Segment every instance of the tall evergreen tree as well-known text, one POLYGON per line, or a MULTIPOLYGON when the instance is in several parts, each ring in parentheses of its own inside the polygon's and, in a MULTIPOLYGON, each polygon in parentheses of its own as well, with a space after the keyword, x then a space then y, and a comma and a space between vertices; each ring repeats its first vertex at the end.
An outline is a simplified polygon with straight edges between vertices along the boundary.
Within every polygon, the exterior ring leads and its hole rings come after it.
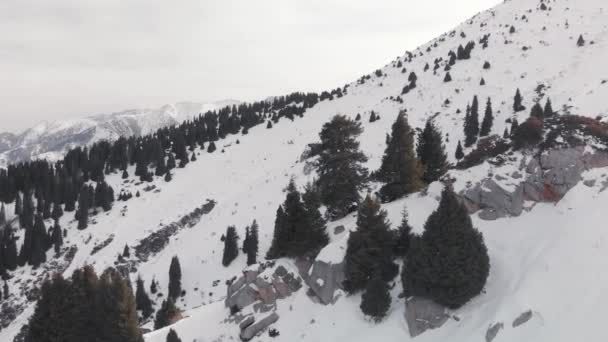
POLYGON ((4 203, 2 203, 0 209, 0 225, 4 225, 6 222, 6 215, 4 203))
POLYGON ((161 329, 173 323, 173 321, 179 313, 179 309, 176 307, 174 302, 172 298, 167 298, 169 299, 163 301, 160 309, 157 311, 154 324, 154 329, 156 330, 161 329))
POLYGON ((266 259, 274 259, 279 258, 285 256, 284 245, 288 238, 287 231, 284 227, 285 227, 285 214, 282 206, 280 205, 277 210, 275 216, 275 222, 274 226, 273 237, 271 245, 266 255, 266 259))
POLYGON ((409 125, 404 112, 400 112, 392 126, 392 130, 390 138, 384 153, 381 166, 377 174, 379 179, 387 183, 381 188, 380 192, 382 199, 386 201, 391 201, 418 190, 422 184, 421 180, 422 174, 419 164, 414 151, 414 133, 409 125))
POLYGON ((76 213, 76 218, 78 222, 77 228, 80 230, 85 230, 88 226, 88 214, 90 202, 88 186, 83 186, 78 197, 78 209, 76 213))
POLYGON ((544 117, 550 117, 554 115, 555 113, 552 107, 552 104, 550 99, 547 99, 544 109, 543 114, 544 117))
POLYGON ((462 146, 460 141, 458 141, 457 147, 455 153, 455 158, 458 160, 462 160, 460 159, 464 158, 464 154, 462 146))
POLYGON ((246 236, 243 243, 243 251, 247 256, 247 265, 252 265, 257 263, 257 257, 259 241, 258 240, 258 225, 255 219, 251 226, 246 228, 246 236))
POLYGON ((380 209, 380 203, 368 195, 365 200, 361 203, 358 213, 356 230, 349 235, 345 259, 345 279, 343 284, 346 291, 351 294, 363 289, 366 287, 374 272, 380 272, 381 278, 385 281, 389 281, 394 278, 398 271, 397 265, 393 261, 393 248, 394 244, 393 240, 394 236, 390 230, 389 223, 386 218, 386 212, 380 209))
POLYGON ((448 165, 447 159, 441 133, 431 120, 428 120, 423 131, 418 137, 417 152, 418 157, 422 164, 424 169, 424 171, 422 179, 427 183, 431 183, 438 180, 447 171, 448 165))
POLYGON ((530 116, 542 120, 544 117, 544 111, 542 106, 541 106, 539 102, 535 103, 531 109, 530 116))
POLYGON ((403 274, 404 289, 407 294, 429 298, 442 305, 452 308, 458 308, 482 291, 489 273, 489 257, 481 234, 472 226, 472 222, 466 208, 458 199, 455 193, 447 186, 443 191, 438 208, 429 217, 425 225, 424 233, 412 243, 403 274))
POLYGON ((41 289, 41 294, 29 323, 25 338, 25 342, 55 342, 106 341, 143 342, 143 338, 139 329, 133 295, 131 290, 127 283, 118 272, 112 269, 106 271, 99 279, 90 266, 75 271, 71 279, 65 279, 59 274, 54 275, 52 279, 45 281, 41 289))
POLYGON ((224 246, 222 262, 223 266, 228 267, 234 260, 238 255, 238 241, 239 237, 234 226, 229 226, 226 231, 224 242, 224 246))
POLYGON ((181 294, 182 289, 181 280, 182 276, 180 263, 178 257, 174 256, 171 261, 169 272, 169 280, 168 293, 168 297, 175 301, 181 294))
POLYGON ((61 246, 63 245, 63 233, 58 221, 56 220, 52 229, 51 236, 51 242, 53 246, 55 254, 58 256, 61 250, 61 246))
POLYGON ((4 264, 4 268, 7 270, 15 270, 18 264, 18 258, 16 242, 17 239, 15 238, 13 230, 10 224, 6 224, 3 228, 0 243, 0 253, 2 253, 1 258, 4 264))
POLYGON ((391 297, 389 292, 389 288, 387 283, 378 272, 375 273, 367 284, 364 292, 362 296, 362 300, 360 306, 361 309, 364 314, 371 317, 376 322, 380 322, 386 315, 391 303, 391 297))
POLYGON ((473 101, 470 107, 467 107, 467 114, 465 118, 464 130, 465 136, 465 147, 472 146, 477 140, 479 133, 479 121, 478 108, 479 108, 477 96, 474 96, 473 101))
POLYGON ((362 132, 361 124, 341 115, 336 115, 332 120, 324 125, 320 134, 322 150, 319 155, 317 172, 319 177, 318 184, 322 201, 327 207, 328 215, 333 218, 343 217, 350 212, 353 206, 360 201, 359 192, 363 187, 368 173, 362 163, 368 159, 359 149, 359 144, 356 139, 362 132))
POLYGON ((290 257, 310 257, 315 255, 328 243, 329 239, 325 230, 325 222, 319 212, 320 200, 316 191, 309 188, 304 197, 305 202, 301 202, 301 196, 296 187, 293 178, 288 185, 286 199, 276 216, 274 237, 267 258, 290 257))
POLYGON ((135 297, 136 307, 138 311, 141 311, 143 319, 147 319, 153 314, 152 302, 147 294, 145 289, 143 280, 138 276, 136 284, 136 292, 135 297))
POLYGON ((488 136, 490 133, 492 128, 493 122, 493 115, 492 106, 490 98, 488 98, 486 105, 486 107, 484 117, 481 126, 480 132, 480 136, 488 136))
POLYGON ((170 329, 166 337, 166 342, 182 342, 182 341, 178 336, 176 332, 172 329, 170 329))
POLYGON ((408 213, 405 207, 402 213, 402 220, 400 225, 397 231, 397 236, 395 242, 395 254, 402 257, 407 255, 410 246, 410 242, 412 238, 412 228, 408 220, 408 213))
POLYGON ((107 269, 100 278, 97 305, 97 313, 106 317, 100 320, 100 323, 96 333, 99 341, 111 341, 142 342, 144 341, 139 327, 135 299, 132 291, 126 280, 114 269, 107 269))
POLYGON ((519 112, 525 110, 525 106, 523 106, 523 99, 522 97, 519 89, 517 89, 516 92, 514 99, 513 108, 514 112, 519 112))

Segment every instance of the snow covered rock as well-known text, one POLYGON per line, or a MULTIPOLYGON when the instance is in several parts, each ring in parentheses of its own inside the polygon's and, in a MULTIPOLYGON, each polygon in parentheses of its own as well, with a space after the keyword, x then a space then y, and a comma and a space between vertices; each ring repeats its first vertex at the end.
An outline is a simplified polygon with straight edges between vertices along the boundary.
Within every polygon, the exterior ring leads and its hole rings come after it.
MULTIPOLYGON (((544 152, 538 156, 532 156, 526 164, 524 160, 523 168, 525 172, 525 179, 513 186, 504 184, 502 177, 486 178, 460 193, 471 213, 481 210, 479 217, 485 220, 493 220, 508 216, 519 216, 524 208, 524 202, 528 200, 536 202, 557 202, 571 189, 581 181, 583 172, 590 169, 608 166, 608 152, 597 150, 590 151, 581 146, 564 148, 552 149, 544 152)), ((512 177, 510 181, 518 180, 523 177, 512 177)), ((521 175, 517 171, 511 174, 521 175)))
POLYGON ((271 314, 255 323, 251 324, 241 331, 240 336, 241 340, 245 341, 249 341, 259 333, 274 323, 279 320, 279 315, 275 312, 271 313, 271 314))
POLYGON ((519 315, 513 322, 512 325, 513 328, 517 327, 527 322, 531 319, 533 314, 531 310, 528 310, 519 315))
POLYGON ((504 327, 503 323, 499 322, 494 324, 489 327, 486 333, 485 340, 487 342, 492 342, 499 332, 504 327))
POLYGON ((425 332, 426 330, 439 328, 450 318, 445 308, 429 299, 418 297, 411 297, 406 300, 405 318, 409 329, 409 333, 411 337, 415 337, 425 332))
POLYGON ((334 303, 334 295, 337 290, 342 288, 342 283, 344 280, 344 263, 334 264, 319 260, 316 260, 313 264, 310 271, 306 277, 303 276, 305 281, 312 291, 319 299, 321 303, 326 304, 334 303))
POLYGON ((264 269, 263 265, 256 270, 250 268, 243 271, 243 275, 228 286, 225 302, 225 306, 232 309, 240 310, 254 303, 254 311, 259 312, 266 312, 274 308, 277 300, 287 297, 301 288, 302 279, 287 271, 284 266, 279 266, 275 269, 264 269))

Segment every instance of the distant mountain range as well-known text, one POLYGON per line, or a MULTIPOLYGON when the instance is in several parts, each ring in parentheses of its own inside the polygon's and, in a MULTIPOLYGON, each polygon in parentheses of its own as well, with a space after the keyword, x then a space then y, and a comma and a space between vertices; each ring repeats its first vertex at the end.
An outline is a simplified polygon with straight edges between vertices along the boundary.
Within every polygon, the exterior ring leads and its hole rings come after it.
POLYGON ((197 115, 204 112, 239 103, 235 100, 225 100, 211 103, 183 102, 169 104, 153 109, 134 109, 108 114, 99 114, 81 118, 44 122, 26 130, 20 134, 6 133, 0 133, 0 167, 4 167, 8 164, 43 158, 52 160, 62 157, 67 150, 76 146, 88 145, 100 140, 113 140, 123 136, 135 136, 144 135, 155 131, 160 128, 180 123, 197 115))

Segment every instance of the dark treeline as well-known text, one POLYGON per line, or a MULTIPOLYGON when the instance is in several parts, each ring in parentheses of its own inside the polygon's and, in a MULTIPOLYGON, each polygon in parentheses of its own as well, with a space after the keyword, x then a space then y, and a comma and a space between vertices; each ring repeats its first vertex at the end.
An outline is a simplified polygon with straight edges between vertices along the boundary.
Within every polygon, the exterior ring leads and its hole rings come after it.
MULTIPOLYGON (((100 210, 109 211, 115 199, 114 189, 105 182, 105 175, 121 172, 123 179, 129 178, 128 166, 135 166, 134 176, 139 177, 140 181, 152 181, 155 176, 171 181, 171 169, 178 167, 184 167, 190 162, 196 160, 194 150, 200 148, 212 153, 216 148, 214 142, 231 134, 247 134, 250 128, 266 122, 277 122, 284 117, 292 120, 297 116, 302 116, 306 109, 315 105, 321 98, 315 93, 293 93, 269 100, 224 107, 216 111, 209 111, 179 125, 162 128, 151 134, 139 137, 120 138, 113 142, 99 141, 88 147, 77 147, 67 152, 63 159, 53 163, 45 160, 40 160, 21 163, 0 170, 0 202, 9 203, 15 202, 14 215, 18 217, 18 226, 27 231, 18 256, 19 265, 30 264, 36 266, 45 261, 45 253, 54 245, 58 251, 60 246, 58 234, 46 229, 43 221, 51 218, 56 221, 66 212, 72 212, 78 223, 78 229, 87 229, 89 217, 100 210)), ((1 237, 0 250, 0 273, 15 268, 14 235, 11 227, 0 222, 1 237)), ((342 95, 333 90, 328 99, 342 95)), ((120 194, 118 200, 128 200, 129 196, 120 194)))

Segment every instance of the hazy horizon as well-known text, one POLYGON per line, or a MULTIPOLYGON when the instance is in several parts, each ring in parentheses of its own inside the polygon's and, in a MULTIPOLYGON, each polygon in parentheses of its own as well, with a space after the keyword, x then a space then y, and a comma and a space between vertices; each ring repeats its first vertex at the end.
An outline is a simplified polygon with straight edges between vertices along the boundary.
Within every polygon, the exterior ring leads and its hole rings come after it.
POLYGON ((456 3, 434 0, 424 2, 387 0, 373 2, 336 0, 326 1, 316 0, 303 3, 293 0, 275 0, 259 3, 231 0, 219 3, 202 3, 192 0, 176 3, 137 0, 127 2, 116 0, 77 2, 60 0, 49 3, 42 0, 6 0, 0 4, 0 57, 0 73, 5 79, 0 85, 2 130, 17 133, 42 121, 86 116, 138 108, 153 108, 176 102, 211 102, 229 99, 252 101, 296 91, 319 91, 331 89, 352 81, 448 30, 475 14, 500 2, 496 0, 467 0, 456 3))

